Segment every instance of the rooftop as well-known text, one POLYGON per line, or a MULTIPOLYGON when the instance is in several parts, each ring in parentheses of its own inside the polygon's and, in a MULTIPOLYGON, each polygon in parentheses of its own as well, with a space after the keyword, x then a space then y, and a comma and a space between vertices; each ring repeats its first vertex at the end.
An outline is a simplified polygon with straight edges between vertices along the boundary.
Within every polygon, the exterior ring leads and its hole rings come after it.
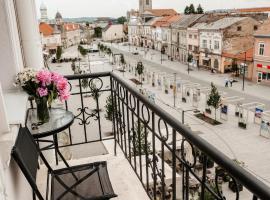
POLYGON ((153 16, 160 17, 175 15, 177 15, 177 12, 173 9, 149 9, 151 10, 147 10, 143 13, 147 15, 148 14, 152 14, 153 16))
POLYGON ((175 28, 187 28, 195 24, 195 22, 203 16, 203 14, 195 14, 191 15, 182 15, 180 19, 176 22, 172 23, 172 26, 175 28))
POLYGON ((54 32, 54 31, 53 27, 46 23, 42 22, 39 24, 39 32, 43 34, 43 36, 49 36, 53 34, 54 32))

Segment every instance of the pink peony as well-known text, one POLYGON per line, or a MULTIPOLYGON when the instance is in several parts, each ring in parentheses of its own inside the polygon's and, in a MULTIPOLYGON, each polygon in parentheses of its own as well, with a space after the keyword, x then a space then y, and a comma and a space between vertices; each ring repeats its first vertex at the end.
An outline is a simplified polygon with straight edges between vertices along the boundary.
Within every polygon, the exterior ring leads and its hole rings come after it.
POLYGON ((70 96, 70 94, 68 90, 66 89, 64 90, 59 93, 60 98, 60 102, 61 100, 62 102, 68 100, 68 99, 70 96))
POLYGON ((37 91, 40 97, 43 97, 48 95, 48 89, 46 88, 41 88, 41 87, 37 89, 37 91))
POLYGON ((45 85, 50 85, 52 80, 51 77, 51 72, 47 70, 40 70, 37 74, 36 76, 37 82, 42 84, 43 87, 47 86, 45 85))
POLYGON ((57 86, 57 90, 60 92, 64 90, 68 89, 68 83, 67 79, 66 79, 62 77, 62 78, 57 81, 57 85, 55 86, 57 86))
POLYGON ((51 78, 54 83, 57 84, 59 80, 63 79, 64 77, 58 73, 54 72, 51 73, 51 78))

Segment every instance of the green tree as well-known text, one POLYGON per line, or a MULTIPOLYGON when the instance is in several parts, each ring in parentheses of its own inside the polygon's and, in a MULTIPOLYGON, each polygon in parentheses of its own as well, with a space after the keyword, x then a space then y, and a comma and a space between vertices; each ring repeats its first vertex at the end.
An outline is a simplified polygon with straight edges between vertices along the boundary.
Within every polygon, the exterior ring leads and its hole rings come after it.
POLYGON ((185 15, 189 15, 190 13, 190 11, 189 6, 186 6, 184 12, 185 15))
POLYGON ((72 61, 71 66, 72 71, 74 72, 76 68, 76 66, 74 61, 72 61))
POLYGON ((142 75, 144 72, 144 67, 142 62, 138 62, 136 67, 136 71, 140 78, 141 83, 142 85, 142 75))
POLYGON ((195 8, 193 4, 190 4, 189 9, 189 14, 196 14, 195 8))
POLYGON ((124 65, 126 64, 126 62, 123 54, 121 54, 120 59, 121 64, 124 65))
POLYGON ((187 60, 189 63, 192 62, 193 58, 193 55, 192 54, 188 54, 188 59, 187 60))
POLYGON ((110 121, 114 120, 113 119, 113 114, 114 110, 113 103, 112 95, 111 95, 107 97, 106 102, 105 108, 106 110, 105 118, 110 121))
POLYGON ((148 131, 144 124, 137 121, 134 128, 132 141, 133 141, 132 155, 134 156, 145 155, 146 153, 150 154, 151 152, 151 143, 146 140, 146 139, 148 135, 148 131))
POLYGON ((82 56, 85 56, 87 53, 87 51, 83 46, 79 45, 78 48, 79 51, 82 56))
POLYGON ((86 26, 89 27, 90 23, 88 22, 86 22, 86 26))
POLYGON ((94 30, 94 36, 97 38, 101 38, 102 36, 102 28, 100 27, 95 27, 94 30))
POLYGON ((124 24, 126 21, 127 23, 127 21, 126 17, 122 16, 118 18, 117 21, 119 24, 124 24))
POLYGON ((218 91, 216 86, 212 83, 211 84, 211 92, 209 96, 207 101, 207 105, 213 107, 215 110, 215 122, 216 120, 216 112, 219 107, 220 107, 221 101, 221 97, 218 91))
POLYGON ((56 52, 56 59, 59 60, 61 58, 62 54, 62 47, 60 46, 58 46, 56 52))
POLYGON ((196 13, 199 14, 203 14, 204 12, 204 11, 200 4, 199 4, 197 8, 197 9, 196 13))

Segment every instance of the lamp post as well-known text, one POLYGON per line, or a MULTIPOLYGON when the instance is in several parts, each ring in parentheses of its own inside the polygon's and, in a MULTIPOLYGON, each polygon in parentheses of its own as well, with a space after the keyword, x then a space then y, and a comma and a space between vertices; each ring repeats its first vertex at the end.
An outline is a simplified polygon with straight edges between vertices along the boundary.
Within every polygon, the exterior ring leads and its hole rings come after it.
POLYGON ((176 105, 175 106, 176 102, 176 73, 174 73, 174 86, 173 90, 174 100, 174 108, 176 105))
POLYGON ((246 63, 247 58, 246 57, 246 52, 244 53, 245 55, 245 59, 243 64, 242 62, 242 68, 243 78, 243 82, 242 89, 244 92, 245 88, 245 76, 247 64, 246 63))

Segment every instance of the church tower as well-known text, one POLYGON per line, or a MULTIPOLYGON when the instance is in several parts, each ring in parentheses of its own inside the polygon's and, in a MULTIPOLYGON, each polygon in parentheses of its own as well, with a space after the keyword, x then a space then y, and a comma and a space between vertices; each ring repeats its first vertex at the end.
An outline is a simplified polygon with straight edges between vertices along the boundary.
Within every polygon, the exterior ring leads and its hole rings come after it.
POLYGON ((40 20, 42 22, 48 22, 47 9, 46 5, 42 2, 40 8, 41 17, 40 20))
POLYGON ((152 0, 139 0, 139 10, 140 16, 143 12, 144 13, 145 10, 151 10, 152 8, 152 0))

